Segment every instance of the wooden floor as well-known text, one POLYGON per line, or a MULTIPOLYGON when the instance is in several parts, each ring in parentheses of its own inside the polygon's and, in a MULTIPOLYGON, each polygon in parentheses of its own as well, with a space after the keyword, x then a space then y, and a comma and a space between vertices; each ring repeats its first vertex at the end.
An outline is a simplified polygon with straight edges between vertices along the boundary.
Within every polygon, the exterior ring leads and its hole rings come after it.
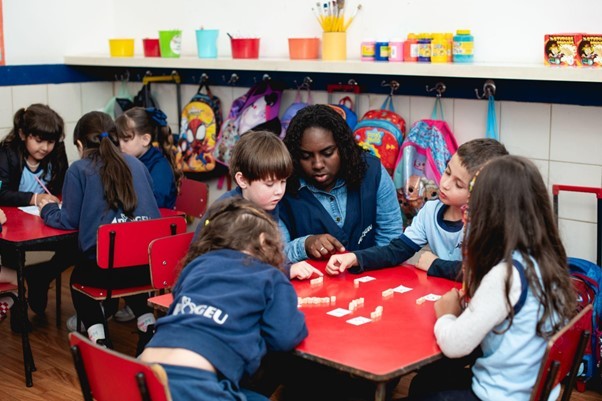
MULTIPOLYGON (((0 401, 16 400, 29 401, 78 401, 83 399, 68 347, 67 330, 65 324, 66 319, 74 313, 68 286, 70 269, 63 273, 62 304, 62 321, 60 327, 55 326, 54 299, 54 286, 49 292, 49 302, 46 319, 41 319, 29 312, 34 329, 30 336, 37 371, 33 373, 33 387, 29 388, 25 387, 20 335, 12 333, 8 319, 0 324, 0 355, 2 355, 0 365, 0 401)), ((135 322, 126 323, 110 322, 111 335, 116 350, 130 355, 134 355, 137 338, 135 322)), ((602 394, 592 391, 581 393, 575 391, 570 399, 576 401, 587 401, 602 400, 602 394)), ((412 375, 406 375, 401 381, 394 396, 400 397, 405 395, 412 375)), ((278 401, 278 392, 273 395, 272 400, 278 401)))

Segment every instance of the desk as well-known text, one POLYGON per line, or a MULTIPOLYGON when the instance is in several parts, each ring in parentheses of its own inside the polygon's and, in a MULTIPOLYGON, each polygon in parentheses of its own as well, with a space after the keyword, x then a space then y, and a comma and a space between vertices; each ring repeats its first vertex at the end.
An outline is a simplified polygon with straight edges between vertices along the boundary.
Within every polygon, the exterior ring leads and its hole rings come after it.
MULTIPOLYGON (((16 267, 18 280, 18 295, 21 306, 21 318, 24 323, 28 320, 24 281, 25 251, 50 251, 55 250, 63 243, 74 240, 77 236, 77 230, 61 230, 46 226, 40 217, 23 212, 16 207, 1 206, 7 217, 7 223, 3 225, 0 235, 0 249, 2 253, 9 252, 15 254, 17 263, 16 267)), ((32 371, 36 371, 28 336, 27 330, 22 330, 22 337, 26 383, 27 388, 32 386, 32 371)))
MULTIPOLYGON (((294 352, 298 356, 377 383, 376 401, 384 400, 386 382, 415 370, 440 358, 441 352, 436 342, 433 330, 436 318, 432 302, 416 303, 417 299, 431 293, 441 295, 453 288, 460 288, 461 284, 440 278, 428 277, 426 273, 409 265, 377 270, 358 275, 346 272, 338 276, 324 276, 323 285, 312 285, 310 280, 293 280, 292 284, 300 298, 336 296, 336 305, 304 305, 300 307, 305 315, 309 336, 297 346, 294 352), (350 301, 364 297, 364 306, 343 317, 335 317, 325 313, 336 308, 348 309, 350 301), (348 319, 359 316, 370 318, 370 314, 379 305, 383 307, 383 314, 380 319, 358 326, 347 323, 348 319), (383 298, 382 292, 400 285, 414 289, 404 293, 394 293, 392 297, 383 298), (355 287, 354 280, 367 275, 376 279, 355 287)), ((171 293, 149 298, 149 305, 166 312, 173 300, 171 293)), ((314 266, 324 272, 325 262, 311 261, 314 266)))

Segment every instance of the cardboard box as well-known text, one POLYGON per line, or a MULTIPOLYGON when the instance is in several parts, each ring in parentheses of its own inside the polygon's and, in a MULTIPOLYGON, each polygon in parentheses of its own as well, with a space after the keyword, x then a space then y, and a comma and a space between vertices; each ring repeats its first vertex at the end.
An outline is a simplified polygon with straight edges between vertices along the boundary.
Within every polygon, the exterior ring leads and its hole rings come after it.
POLYGON ((577 46, 578 56, 577 60, 580 66, 591 67, 602 67, 602 34, 583 34, 577 46))
POLYGON ((578 65, 578 55, 577 46, 581 40, 582 34, 578 33, 569 33, 565 34, 546 34, 544 40, 544 65, 565 66, 574 66, 578 65))

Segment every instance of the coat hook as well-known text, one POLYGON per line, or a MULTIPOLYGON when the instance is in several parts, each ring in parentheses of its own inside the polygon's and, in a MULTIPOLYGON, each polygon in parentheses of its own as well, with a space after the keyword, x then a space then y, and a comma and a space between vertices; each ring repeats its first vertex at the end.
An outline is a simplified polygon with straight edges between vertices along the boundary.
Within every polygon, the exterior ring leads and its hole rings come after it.
POLYGON ((428 84, 427 86, 426 84, 426 90, 427 92, 431 92, 436 91, 437 93, 436 97, 441 97, 442 95, 446 90, 446 86, 445 84, 441 82, 437 82, 433 88, 429 88, 428 84))
POLYGON ((269 74, 265 73, 262 78, 263 81, 267 81, 272 79, 271 78, 269 74))
POLYGON ((202 73, 201 77, 200 78, 200 83, 207 83, 209 81, 209 77, 206 73, 202 73))
POLYGON ((381 83, 381 87, 389 87, 391 88, 390 92, 390 96, 393 96, 394 92, 399 89, 400 85, 397 81, 393 80, 387 83, 384 79, 381 83))
POLYGON ((348 85, 358 85, 357 81, 353 79, 349 79, 348 81, 348 85))
MULTIPOLYGON (((236 73, 232 73, 230 78, 229 79, 226 83, 229 85, 234 85, 238 82, 239 78, 239 77, 236 73)), ((224 80, 225 82, 225 78, 224 76, 224 80)))
POLYGON ((475 93, 477 98, 480 99, 489 98, 490 96, 494 96, 496 91, 496 86, 494 81, 492 80, 486 80, 483 86, 483 94, 479 95, 478 89, 475 88, 475 93))
POLYGON ((309 87, 313 82, 313 80, 308 76, 306 76, 303 81, 303 84, 308 86, 309 87))

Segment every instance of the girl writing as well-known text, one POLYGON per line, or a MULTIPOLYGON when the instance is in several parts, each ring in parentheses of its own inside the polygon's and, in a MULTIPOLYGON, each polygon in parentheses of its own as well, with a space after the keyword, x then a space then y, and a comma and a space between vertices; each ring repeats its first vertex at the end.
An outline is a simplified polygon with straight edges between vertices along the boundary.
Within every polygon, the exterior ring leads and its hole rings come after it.
MULTIPOLYGON (((473 179, 469 203, 467 228, 465 232, 463 265, 465 294, 457 290, 450 291, 434 304, 437 318, 434 331, 439 345, 446 356, 454 358, 464 357, 480 346, 483 354, 473 364, 471 371, 457 372, 457 383, 465 383, 465 387, 411 398, 423 400, 529 400, 548 339, 566 324, 576 311, 576 296, 571 284, 564 248, 561 242, 544 182, 536 166, 525 158, 514 156, 503 156, 488 162, 473 179)), ((550 399, 556 399, 560 388, 555 388, 550 399)))
POLYGON ((171 130, 167 123, 165 114, 160 109, 135 107, 126 111, 115 120, 121 150, 125 153, 138 158, 148 169, 153 180, 153 191, 159 207, 172 209, 175 205, 179 184, 184 174, 176 165, 171 130))
POLYGON ((254 374, 267 351, 289 351, 308 335, 303 314, 298 310, 296 293, 282 269, 284 258, 278 225, 267 213, 248 200, 236 196, 215 203, 211 207, 199 236, 193 243, 182 263, 183 268, 173 291, 174 300, 166 316, 158 320, 156 333, 140 357, 143 361, 161 363, 167 372, 171 394, 174 401, 197 399, 241 400, 243 392, 248 400, 268 400, 259 394, 239 388, 241 378, 254 374))
MULTIPOLYGON (((108 270, 100 269, 96 263, 97 228, 104 224, 161 217, 152 191, 150 174, 141 162, 133 157, 120 152, 114 122, 108 114, 92 111, 81 117, 74 130, 74 142, 80 154, 81 159, 72 163, 67 172, 63 189, 63 201, 61 209, 51 198, 39 201, 40 213, 46 224, 56 228, 79 230, 78 237, 80 256, 71 276, 71 281, 89 285, 103 287, 108 279, 108 270)), ((86 328, 89 338, 94 342, 109 346, 103 325, 103 313, 100 303, 72 289, 71 293, 76 312, 86 328)), ((140 336, 139 351, 150 338, 155 320, 152 310, 146 305, 147 293, 124 298, 137 318, 137 324, 140 336)), ((120 269, 112 272, 113 288, 150 284, 148 266, 140 268, 120 269)), ((111 306, 105 305, 105 309, 112 310, 111 306)))

